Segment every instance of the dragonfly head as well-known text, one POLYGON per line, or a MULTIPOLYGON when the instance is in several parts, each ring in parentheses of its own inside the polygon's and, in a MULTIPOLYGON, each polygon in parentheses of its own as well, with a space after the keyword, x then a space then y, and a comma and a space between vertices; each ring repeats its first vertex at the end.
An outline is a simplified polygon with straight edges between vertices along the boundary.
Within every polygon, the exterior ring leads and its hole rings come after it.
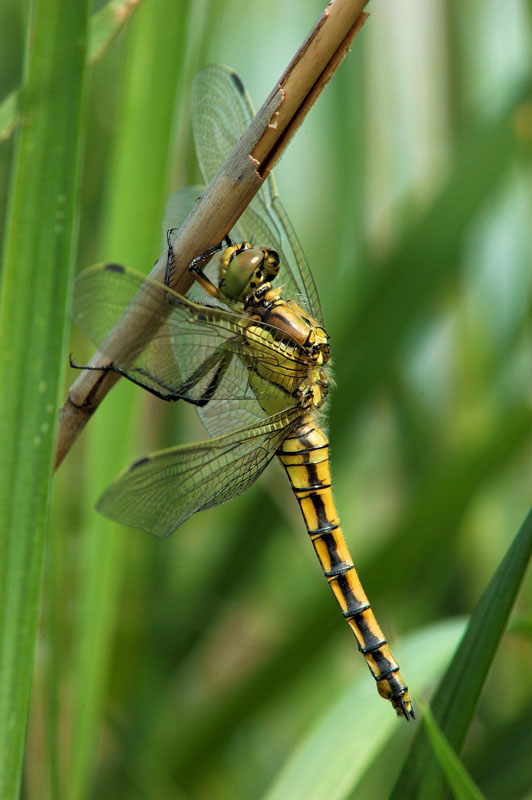
POLYGON ((277 252, 271 248, 253 247, 248 241, 226 248, 223 252, 220 265, 220 275, 219 288, 221 293, 231 300, 240 300, 244 298, 263 284, 271 282, 278 273, 280 264, 277 252))

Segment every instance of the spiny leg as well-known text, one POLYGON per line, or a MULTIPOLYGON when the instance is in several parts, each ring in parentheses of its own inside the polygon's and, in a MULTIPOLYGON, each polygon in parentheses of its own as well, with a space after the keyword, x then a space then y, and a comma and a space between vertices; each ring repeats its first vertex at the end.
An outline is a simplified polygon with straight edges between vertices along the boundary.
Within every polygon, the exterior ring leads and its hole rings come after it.
MULTIPOLYGON (((205 264, 213 255, 221 250, 224 244, 221 241, 219 244, 208 249, 201 254, 195 257, 190 263, 188 267, 194 278, 209 294, 217 299, 220 299, 220 291, 204 273, 201 265, 205 264)), ((168 254, 164 282, 165 286, 171 287, 171 282, 174 264, 174 249, 171 240, 172 233, 179 229, 172 228, 167 231, 168 254)), ((231 241, 227 234, 223 240, 229 248, 231 241)))
POLYGON ((222 357, 218 351, 205 360, 197 369, 178 389, 185 394, 189 391, 197 384, 218 361, 217 368, 208 385, 200 397, 194 400, 191 399, 187 401, 197 406, 204 407, 214 396, 229 366, 233 357, 233 353, 224 348, 220 348, 222 357))
POLYGON ((160 399, 170 402, 182 400, 203 408, 214 396, 232 359, 233 355, 225 346, 221 346, 216 351, 203 361, 189 378, 176 388, 168 385, 145 369, 141 367, 135 367, 130 373, 113 364, 98 366, 76 364, 70 355, 70 366, 75 369, 106 372, 112 371, 126 378, 136 385, 148 391, 160 399), (207 373, 216 366, 216 370, 204 392, 197 398, 192 398, 188 394, 207 373), (158 385, 161 390, 141 380, 142 377, 158 385), (135 377, 132 372, 136 373, 139 377, 135 377))

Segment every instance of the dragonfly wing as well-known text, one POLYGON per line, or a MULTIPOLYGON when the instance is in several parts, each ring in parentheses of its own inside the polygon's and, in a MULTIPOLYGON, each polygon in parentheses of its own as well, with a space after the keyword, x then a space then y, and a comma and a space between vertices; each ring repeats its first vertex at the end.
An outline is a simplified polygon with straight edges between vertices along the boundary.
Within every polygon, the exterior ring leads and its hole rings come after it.
POLYGON ((251 485, 265 468, 288 433, 296 425, 301 413, 297 407, 266 418, 259 426, 249 427, 221 437, 193 445, 173 447, 153 454, 137 461, 107 489, 97 504, 98 511, 120 523, 145 530, 159 536, 167 536, 195 512, 211 508, 239 495, 251 485))
MULTIPOLYGON (((167 201, 162 224, 162 246, 163 252, 167 247, 167 237, 169 231, 178 230, 190 214, 205 188, 201 185, 192 185, 183 188, 172 194, 167 201)), ((187 293, 187 297, 196 302, 205 303, 222 307, 226 307, 210 295, 195 281, 187 293)), ((219 280, 219 259, 213 258, 204 270, 205 274, 217 285, 219 280)), ((175 238, 171 234, 171 241, 175 238)))
MULTIPOLYGON (((265 414, 259 401, 262 392, 271 396, 275 386, 265 381, 250 389, 250 352, 255 344, 260 347, 260 359, 282 376, 297 368, 297 357, 291 358, 278 350, 274 338, 259 336, 266 326, 257 329, 256 335, 245 327, 249 319, 231 311, 194 303, 170 290, 162 284, 130 269, 117 265, 107 264, 88 268, 76 278, 73 313, 77 323, 103 354, 112 353, 112 330, 124 316, 130 328, 136 332, 126 356, 115 360, 111 364, 131 380, 167 400, 182 400, 195 404, 210 434, 215 436, 264 420, 265 414)), ((285 408, 293 404, 293 398, 286 395, 285 408)))
POLYGON ((181 189, 169 196, 166 205, 162 223, 162 250, 164 251, 167 246, 167 234, 170 229, 179 229, 190 214, 199 198, 203 192, 205 187, 200 185, 191 185, 181 189))
MULTIPOLYGON (((254 117, 254 111, 249 97, 239 77, 229 68, 217 65, 209 65, 198 74, 194 83, 192 116, 194 136, 198 160, 205 182, 209 183, 218 171, 254 117)), ((237 239, 276 249, 281 257, 282 270, 278 280, 284 287, 283 296, 287 299, 295 299, 308 307, 311 314, 317 321, 322 321, 321 309, 315 284, 308 263, 278 195, 274 178, 270 174, 253 200, 235 225, 237 239)))
POLYGON ((297 285, 298 299, 303 301, 316 321, 323 322, 322 312, 317 289, 311 270, 298 238, 276 190, 273 176, 271 176, 275 191, 268 213, 271 218, 275 216, 279 223, 278 227, 280 234, 277 246, 289 269, 294 281, 297 285))
POLYGON ((197 74, 194 80, 192 102, 192 118, 193 132, 199 166, 206 184, 210 183, 248 126, 254 114, 250 100, 239 78, 234 71, 226 67, 212 64, 207 66, 197 74))
MULTIPOLYGON (((235 226, 239 239, 257 244, 272 247, 280 254, 282 269, 277 280, 283 287, 283 298, 290 300, 294 300, 307 309, 315 320, 322 323, 322 314, 316 286, 307 260, 291 223, 278 195, 275 190, 275 194, 270 193, 271 201, 267 203, 264 197, 257 196, 243 213, 235 226)), ((265 183, 274 183, 271 175, 265 183)))

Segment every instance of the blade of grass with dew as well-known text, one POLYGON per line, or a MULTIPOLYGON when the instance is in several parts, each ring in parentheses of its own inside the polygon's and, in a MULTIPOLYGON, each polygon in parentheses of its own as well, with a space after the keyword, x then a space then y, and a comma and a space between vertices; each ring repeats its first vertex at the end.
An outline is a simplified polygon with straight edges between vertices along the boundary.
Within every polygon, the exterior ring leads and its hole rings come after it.
POLYGON ((424 725, 434 754, 446 778, 456 800, 485 800, 484 795, 480 791, 441 731, 433 716, 429 706, 419 698, 417 703, 422 712, 424 725))
MULTIPOLYGON (((532 553, 532 511, 530 511, 478 603, 463 638, 431 704, 432 711, 437 722, 452 748, 459 753, 472 720, 477 703, 489 669, 495 655, 532 553)), ((425 734, 419 733, 416 738, 391 796, 391 800, 405 800, 409 798, 430 797, 434 800, 444 796, 446 789, 445 780, 434 758, 431 747, 425 734)))
MULTIPOLYGON (((87 58, 91 64, 102 57, 127 21, 136 9, 142 0, 110 0, 104 7, 91 16, 89 28, 89 42, 87 50, 87 58)), ((0 103, 0 141, 7 139, 12 135, 17 125, 20 96, 20 88, 15 88, 0 103)))
MULTIPOLYGON (((278 800, 289 797, 293 800, 320 800, 326 796, 329 800, 342 800, 351 794, 371 763, 379 757, 383 746, 401 722, 375 692, 375 688, 364 671, 349 690, 339 698, 288 759, 275 782, 265 796, 265 800, 278 800)), ((426 689, 434 680, 448 661, 464 629, 464 620, 449 620, 430 627, 410 636, 403 646, 400 659, 412 685, 426 689)), ((416 730, 412 724, 412 734, 416 730)))
POLYGON ((43 558, 48 518, 55 417, 64 365, 68 289, 77 234, 79 169, 84 139, 85 74, 89 0, 72 4, 69 0, 36 1, 33 5, 27 42, 25 86, 21 100, 24 123, 16 147, 6 230, 0 315, 0 384, 2 388, 2 413, 0 417, 0 511, 2 522, 0 537, 0 713, 0 796, 5 800, 18 797, 40 606, 43 558))
MULTIPOLYGON (((105 231, 101 248, 102 259, 119 261, 147 271, 159 253, 160 222, 166 198, 167 169, 173 134, 176 90, 182 64, 188 6, 176 6, 173 0, 153 0, 141 6, 130 25, 127 42, 108 191, 105 231)), ((103 713, 113 634, 119 612, 118 595, 122 580, 126 538, 118 526, 100 517, 92 507, 97 496, 127 464, 129 443, 132 437, 134 410, 141 393, 122 386, 116 389, 87 431, 88 440, 87 471, 88 476, 86 519, 81 546, 85 551, 81 581, 78 622, 76 626, 73 743, 67 795, 73 800, 88 796, 103 713)))

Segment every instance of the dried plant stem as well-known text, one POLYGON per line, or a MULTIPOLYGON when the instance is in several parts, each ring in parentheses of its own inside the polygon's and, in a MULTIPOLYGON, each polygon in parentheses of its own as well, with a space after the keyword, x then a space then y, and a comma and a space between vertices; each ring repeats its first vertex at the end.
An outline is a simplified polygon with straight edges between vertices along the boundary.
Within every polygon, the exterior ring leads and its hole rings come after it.
MULTIPOLYGON (((278 161, 291 138, 347 52, 354 37, 367 17, 363 9, 368 0, 333 0, 327 7, 231 154, 206 190, 177 234, 174 241, 175 256, 173 288, 185 295, 193 281, 187 267, 194 257, 220 242, 235 223, 261 186, 274 164, 278 161)), ((116 373, 84 370, 75 381, 61 410, 56 457, 57 468, 73 443, 102 400, 119 378, 116 373)), ((134 339, 138 353, 139 341, 147 343, 154 334, 159 323, 147 321, 141 331, 138 327, 140 315, 126 312, 105 342, 105 357, 98 351, 89 363, 91 367, 107 365, 113 357, 124 363, 134 339)), ((166 264, 166 252, 162 253, 150 275, 157 280, 163 280, 166 264)))

